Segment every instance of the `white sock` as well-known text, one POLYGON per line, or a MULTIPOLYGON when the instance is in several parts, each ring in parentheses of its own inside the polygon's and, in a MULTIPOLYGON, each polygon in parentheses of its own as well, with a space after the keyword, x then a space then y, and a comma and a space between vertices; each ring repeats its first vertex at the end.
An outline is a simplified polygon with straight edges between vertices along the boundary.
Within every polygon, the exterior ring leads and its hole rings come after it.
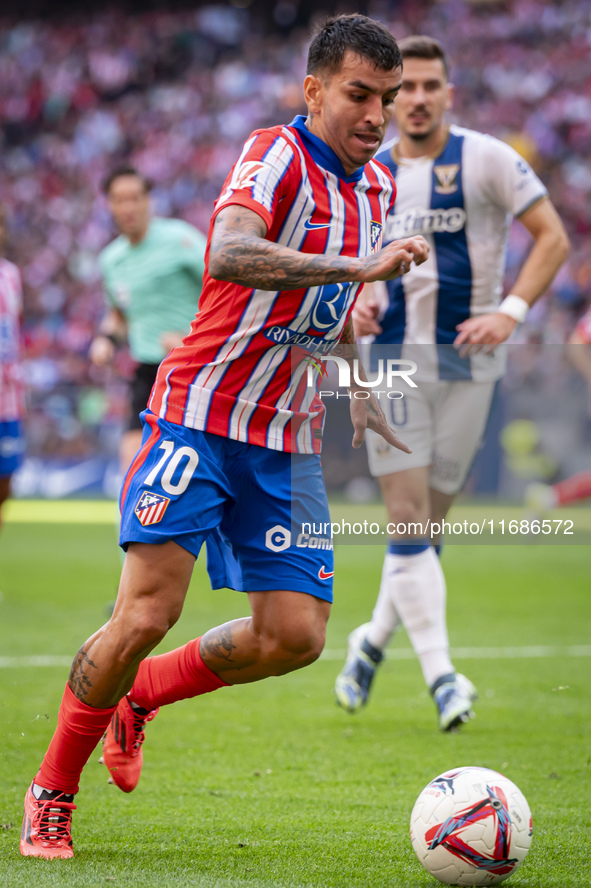
POLYGON ((381 581, 378 597, 373 611, 372 618, 366 637, 371 645, 381 651, 385 649, 397 629, 402 623, 394 606, 390 590, 392 583, 390 567, 387 554, 383 566, 381 581))
POLYGON ((73 800, 74 796, 73 794, 60 793, 62 792, 59 790, 52 790, 41 786, 33 782, 32 787, 32 792, 35 798, 39 800, 44 792, 49 795, 52 793, 56 793, 63 794, 66 799, 71 797, 73 800))
MULTIPOLYGON (((429 689, 440 676, 454 672, 449 653, 449 645, 446 623, 446 590, 445 579, 436 553, 432 545, 414 554, 395 554, 389 551, 386 556, 383 574, 386 578, 387 590, 392 609, 398 616, 404 626, 415 652, 419 658, 425 680, 429 689)), ((383 594, 381 589, 378 603, 383 594)))

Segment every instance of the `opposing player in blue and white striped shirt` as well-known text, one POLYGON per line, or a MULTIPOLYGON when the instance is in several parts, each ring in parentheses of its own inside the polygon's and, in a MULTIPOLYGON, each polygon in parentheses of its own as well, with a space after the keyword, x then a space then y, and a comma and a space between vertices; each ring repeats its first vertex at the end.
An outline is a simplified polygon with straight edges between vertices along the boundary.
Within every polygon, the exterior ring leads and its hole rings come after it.
POLYGON ((398 197, 386 229, 386 241, 421 233, 432 247, 427 261, 404 276, 370 292, 354 313, 357 336, 373 334, 377 355, 384 351, 416 360, 418 385, 400 401, 389 400, 396 422, 413 453, 403 457, 385 442, 368 436, 370 470, 379 480, 391 523, 408 528, 405 535, 393 538, 386 555, 378 600, 370 623, 356 629, 349 638, 349 655, 335 687, 338 702, 351 712, 365 704, 376 667, 397 626, 403 624, 421 663, 424 677, 437 705, 440 729, 450 730, 469 718, 476 691, 467 678, 456 674, 450 658, 445 615, 446 584, 429 531, 429 521, 441 524, 465 479, 484 431, 495 382, 503 373, 503 348, 499 348, 552 281, 569 250, 566 234, 543 185, 528 165, 511 147, 492 137, 445 123, 445 112, 451 107, 453 94, 444 52, 435 39, 414 36, 400 43, 404 64, 402 86, 394 109, 400 137, 376 156, 395 176, 398 197), (509 296, 502 298, 505 248, 512 218, 516 216, 534 238, 533 246, 509 296))

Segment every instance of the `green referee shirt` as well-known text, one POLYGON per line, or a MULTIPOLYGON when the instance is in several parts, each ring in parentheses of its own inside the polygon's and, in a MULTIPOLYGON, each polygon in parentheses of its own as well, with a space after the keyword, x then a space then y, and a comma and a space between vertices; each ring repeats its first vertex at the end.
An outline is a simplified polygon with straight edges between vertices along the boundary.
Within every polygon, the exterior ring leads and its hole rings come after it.
POLYGON ((171 331, 189 332, 190 324, 196 314, 202 285, 206 239, 197 229, 182 220, 161 218, 152 218, 145 236, 141 242, 135 245, 124 236, 120 236, 105 248, 98 257, 108 306, 121 310, 127 321, 130 352, 135 360, 142 363, 160 363, 166 354, 160 340, 163 333, 171 331))

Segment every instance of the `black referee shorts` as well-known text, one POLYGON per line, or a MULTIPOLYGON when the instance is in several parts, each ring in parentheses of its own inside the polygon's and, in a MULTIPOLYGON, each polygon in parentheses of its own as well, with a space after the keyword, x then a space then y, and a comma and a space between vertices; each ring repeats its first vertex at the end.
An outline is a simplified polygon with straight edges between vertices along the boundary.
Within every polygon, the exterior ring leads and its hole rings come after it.
POLYGON ((146 408, 155 379, 159 364, 154 364, 140 363, 137 367, 130 386, 131 404, 131 414, 128 421, 127 430, 129 431, 142 429, 142 424, 139 415, 146 408))

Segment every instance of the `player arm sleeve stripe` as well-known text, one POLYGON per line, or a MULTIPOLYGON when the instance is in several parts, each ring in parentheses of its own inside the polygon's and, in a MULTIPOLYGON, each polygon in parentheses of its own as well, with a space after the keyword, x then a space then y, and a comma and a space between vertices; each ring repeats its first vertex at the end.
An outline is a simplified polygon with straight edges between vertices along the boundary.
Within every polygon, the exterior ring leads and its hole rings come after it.
POLYGON ((519 218, 529 210, 540 202, 549 198, 548 192, 543 193, 533 198, 525 207, 515 214, 515 218, 519 218))
POLYGON ((520 216, 537 201, 547 196, 546 188, 523 157, 511 146, 492 137, 482 137, 482 168, 485 172, 492 199, 505 210, 515 217, 520 216))
POLYGON ((272 224, 273 218, 270 212, 259 203, 255 201, 247 194, 243 192, 237 192, 223 202, 223 204, 216 206, 212 217, 214 220, 220 211, 231 205, 239 205, 251 210, 259 215, 263 219, 268 231, 272 224))

